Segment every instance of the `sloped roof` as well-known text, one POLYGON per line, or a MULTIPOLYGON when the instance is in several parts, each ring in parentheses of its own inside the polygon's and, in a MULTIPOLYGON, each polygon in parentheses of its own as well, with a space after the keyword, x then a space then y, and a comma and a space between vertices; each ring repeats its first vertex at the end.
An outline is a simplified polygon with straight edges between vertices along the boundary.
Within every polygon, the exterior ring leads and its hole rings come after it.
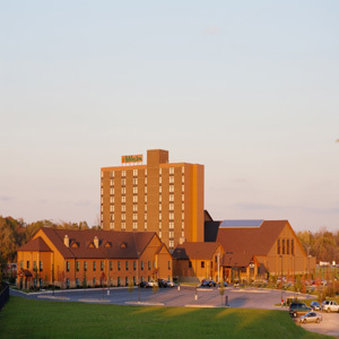
POLYGON ((138 258, 142 253, 148 244, 155 235, 155 232, 127 232, 96 230, 70 230, 47 228, 40 229, 47 235, 64 258, 121 258, 138 258), (66 247, 64 243, 64 237, 67 235, 69 239, 69 243, 76 242, 79 246, 76 248, 66 247), (97 237, 99 241, 99 248, 90 248, 88 244, 93 243, 94 237, 97 237), (107 242, 111 243, 112 247, 104 247, 107 242), (125 246, 121 246, 124 242, 125 246))
POLYGON ((18 251, 32 251, 47 252, 51 252, 51 250, 49 247, 41 237, 37 237, 36 239, 31 239, 30 241, 19 248, 18 251))
POLYGON ((229 266, 247 266, 253 257, 254 256, 266 256, 283 229, 288 224, 288 220, 264 220, 260 227, 246 228, 233 227, 235 228, 227 227, 218 229, 217 241, 221 243, 225 251, 224 261, 224 265, 229 266))
POLYGON ((173 258, 176 259, 211 259, 220 244, 219 244, 215 242, 186 242, 181 245, 180 245, 174 250, 173 254, 173 258))

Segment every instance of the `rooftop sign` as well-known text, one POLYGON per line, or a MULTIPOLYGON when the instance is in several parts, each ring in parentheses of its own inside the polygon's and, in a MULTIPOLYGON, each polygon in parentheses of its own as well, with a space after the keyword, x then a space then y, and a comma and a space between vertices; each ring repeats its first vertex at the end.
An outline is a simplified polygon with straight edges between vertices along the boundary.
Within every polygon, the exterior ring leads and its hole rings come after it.
POLYGON ((123 164, 126 163, 133 163, 142 162, 143 160, 143 155, 141 154, 137 154, 139 155, 126 155, 121 157, 121 161, 123 164))

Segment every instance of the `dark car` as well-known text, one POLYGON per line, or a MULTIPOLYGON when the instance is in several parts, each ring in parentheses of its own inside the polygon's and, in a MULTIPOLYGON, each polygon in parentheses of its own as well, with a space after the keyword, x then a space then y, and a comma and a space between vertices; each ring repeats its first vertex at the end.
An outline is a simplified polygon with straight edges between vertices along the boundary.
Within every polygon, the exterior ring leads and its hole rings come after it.
POLYGON ((315 311, 319 310, 320 312, 321 308, 321 305, 316 301, 312 301, 310 305, 311 308, 315 311))
POLYGON ((168 282, 163 279, 158 279, 158 285, 160 288, 164 288, 168 287, 167 283, 168 282))
POLYGON ((141 288, 147 288, 148 286, 148 282, 146 281, 141 281, 139 285, 141 288))
POLYGON ((211 287, 210 282, 209 280, 203 279, 201 282, 200 288, 201 287, 206 288, 211 287))
POLYGON ((304 303, 298 302, 293 302, 290 304, 289 311, 290 316, 294 317, 295 318, 301 315, 303 315, 313 310, 304 303))

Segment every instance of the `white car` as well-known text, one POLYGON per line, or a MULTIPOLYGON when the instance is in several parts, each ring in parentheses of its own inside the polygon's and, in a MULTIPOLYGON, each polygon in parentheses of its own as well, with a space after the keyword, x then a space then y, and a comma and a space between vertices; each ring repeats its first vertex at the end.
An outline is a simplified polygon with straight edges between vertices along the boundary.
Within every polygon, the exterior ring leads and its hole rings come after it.
POLYGON ((322 310, 328 312, 339 312, 339 305, 334 301, 328 300, 324 300, 322 304, 322 310))
POLYGON ((158 283, 157 282, 152 280, 153 281, 148 281, 148 283, 147 287, 158 287, 158 283))

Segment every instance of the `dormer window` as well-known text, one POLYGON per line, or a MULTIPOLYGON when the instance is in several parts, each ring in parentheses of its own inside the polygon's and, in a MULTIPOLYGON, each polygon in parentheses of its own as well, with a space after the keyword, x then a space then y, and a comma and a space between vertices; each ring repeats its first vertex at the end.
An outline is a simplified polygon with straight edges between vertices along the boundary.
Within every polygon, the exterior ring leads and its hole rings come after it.
POLYGON ((123 242, 122 242, 120 246, 121 249, 127 248, 127 243, 123 242))
POLYGON ((70 247, 74 249, 74 248, 78 248, 79 246, 77 242, 76 241, 72 241, 70 247))
POLYGON ((112 246, 111 242, 109 242, 107 241, 104 246, 106 248, 111 248, 112 246))
POLYGON ((88 248, 95 248, 95 246, 93 242, 90 242, 88 246, 88 248))

